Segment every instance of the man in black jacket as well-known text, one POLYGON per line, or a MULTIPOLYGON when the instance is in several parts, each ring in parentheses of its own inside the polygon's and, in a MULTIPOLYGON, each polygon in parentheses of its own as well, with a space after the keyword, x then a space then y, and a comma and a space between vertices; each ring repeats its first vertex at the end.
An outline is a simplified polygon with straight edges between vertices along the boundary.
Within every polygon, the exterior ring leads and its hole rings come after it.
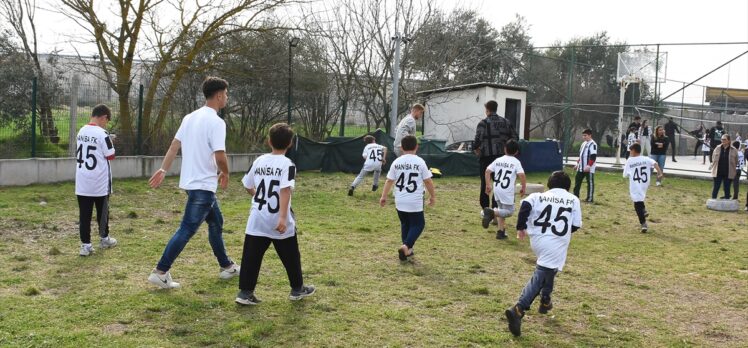
POLYGON ((668 122, 664 126, 665 132, 667 137, 671 140, 672 146, 671 145, 672 161, 677 162, 676 157, 675 159, 675 154, 677 150, 677 145, 678 141, 676 140, 675 133, 680 134, 680 130, 677 124, 673 121, 671 117, 668 117, 668 122))
POLYGON ((489 196, 485 192, 486 183, 484 174, 487 167, 496 159, 504 155, 504 146, 509 139, 518 140, 518 135, 510 121, 503 117, 497 115, 498 102, 491 100, 484 104, 486 117, 477 124, 476 135, 473 144, 474 151, 479 158, 480 168, 479 175, 481 179, 480 196, 480 201, 481 209, 491 206, 496 208, 496 202, 492 197, 489 202, 489 196))
MULTIPOLYGON (((723 127, 721 121, 717 121, 715 126, 709 129, 708 133, 708 137, 710 142, 710 148, 712 151, 718 147, 721 143, 721 137, 726 133, 723 127)), ((712 161, 712 156, 709 156, 710 164, 712 161)))

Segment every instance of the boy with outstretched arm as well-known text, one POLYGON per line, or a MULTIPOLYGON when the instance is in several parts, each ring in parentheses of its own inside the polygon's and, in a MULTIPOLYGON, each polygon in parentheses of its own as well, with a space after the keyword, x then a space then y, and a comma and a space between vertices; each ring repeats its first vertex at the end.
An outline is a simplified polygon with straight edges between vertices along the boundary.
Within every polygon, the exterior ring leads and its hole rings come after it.
POLYGON ((423 203, 424 185, 429 194, 429 206, 433 206, 435 202, 435 192, 433 183, 431 179, 432 175, 424 160, 415 154, 417 150, 417 139, 413 136, 408 135, 403 138, 401 142, 403 154, 393 162, 387 175, 387 179, 380 200, 380 206, 384 207, 390 190, 394 187, 395 204, 401 224, 401 238, 402 244, 398 251, 399 260, 404 261, 409 257, 414 255, 413 246, 425 227, 425 221, 423 209, 423 203))
POLYGON ((498 206, 493 209, 488 207, 484 208, 482 223, 483 228, 487 228, 490 223, 494 218, 498 219, 498 230, 496 236, 497 239, 506 239, 505 224, 505 219, 513 214, 514 210, 515 180, 519 177, 521 184, 520 194, 524 195, 526 187, 526 177, 522 166, 519 160, 515 157, 519 150, 519 144, 513 140, 509 140, 504 147, 504 156, 498 158, 488 166, 484 174, 487 183, 493 182, 493 185, 486 185, 486 194, 490 196, 492 191, 498 206))
POLYGON ((521 336, 521 321, 527 311, 536 297, 541 296, 540 305, 538 310, 542 315, 552 309, 551 295, 553 290, 555 276, 564 266, 572 233, 578 230, 582 225, 581 209, 579 199, 568 191, 571 185, 571 178, 561 170, 552 173, 548 180, 548 190, 542 193, 534 193, 522 200, 517 223, 517 237, 522 240, 529 235, 531 247, 537 257, 537 265, 533 275, 523 290, 516 304, 505 311, 510 332, 515 336, 521 336))
POLYGON ((362 156, 365 160, 364 164, 358 176, 354 180, 349 189, 348 196, 352 196, 356 187, 361 184, 368 173, 373 173, 373 179, 372 192, 377 190, 382 167, 386 163, 387 147, 375 143, 376 139, 371 135, 367 135, 363 138, 366 145, 363 151, 362 156))
POLYGON ((646 233, 648 230, 646 219, 649 215, 646 210, 644 202, 647 190, 651 181, 650 177, 653 167, 657 172, 657 177, 658 181, 662 179, 663 175, 662 171, 656 161, 648 157, 641 156, 641 148, 640 144, 633 144, 630 148, 630 156, 625 163, 623 173, 624 178, 629 177, 629 183, 630 197, 634 203, 634 207, 638 217, 642 233, 646 233))
POLYGON ((291 287, 289 300, 298 300, 313 294, 315 290, 314 286, 304 286, 294 215, 291 209, 291 197, 295 182, 296 169, 294 163, 284 155, 291 145, 294 134, 290 126, 284 123, 277 123, 270 128, 268 142, 272 149, 272 153, 263 155, 256 159, 242 181, 249 194, 253 195, 251 211, 247 224, 240 275, 239 292, 235 300, 240 305, 255 305, 261 302, 254 293, 263 257, 270 244, 273 245, 286 271, 291 287))

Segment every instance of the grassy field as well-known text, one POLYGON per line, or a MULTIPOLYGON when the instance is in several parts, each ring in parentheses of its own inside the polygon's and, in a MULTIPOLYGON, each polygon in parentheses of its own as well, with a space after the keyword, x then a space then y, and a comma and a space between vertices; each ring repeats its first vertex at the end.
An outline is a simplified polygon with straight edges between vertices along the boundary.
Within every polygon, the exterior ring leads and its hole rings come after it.
MULTIPOLYGON (((650 233, 641 235, 625 182, 618 174, 598 173, 596 203, 583 205, 584 227, 573 236, 566 267, 556 278, 553 311, 547 315, 536 314, 537 301, 523 322, 523 336, 515 339, 507 330, 502 311, 514 302, 533 271, 535 259, 527 241, 496 241, 494 231, 481 229, 477 206, 477 178, 437 178, 437 206, 426 210, 427 228, 417 244, 416 262, 400 264, 395 250, 399 245, 399 226, 393 204, 379 209, 376 195, 363 187, 350 198, 345 193, 352 175, 300 173, 292 202, 298 218, 305 281, 318 287, 316 295, 299 302, 289 302, 287 277, 274 251, 267 251, 256 294, 264 302, 254 307, 238 307, 234 302, 238 280, 221 281, 204 226, 176 261, 172 273, 183 289, 162 292, 145 281, 179 222, 186 197, 171 177, 160 190, 149 190, 145 180, 116 181, 112 203, 112 234, 121 245, 86 258, 78 257, 77 212, 72 183, 0 189, 0 346, 117 346, 176 346, 336 347, 359 346, 416 347, 545 346, 668 347, 707 346, 735 347, 748 345, 748 255, 747 214, 705 211, 704 201, 710 191, 710 182, 667 178, 664 187, 650 187, 647 207, 651 214, 650 233)), ((229 191, 218 193, 225 219, 225 240, 230 255, 239 262, 250 201, 234 174, 229 191)), ((532 174, 529 182, 545 182, 546 174, 532 174)))

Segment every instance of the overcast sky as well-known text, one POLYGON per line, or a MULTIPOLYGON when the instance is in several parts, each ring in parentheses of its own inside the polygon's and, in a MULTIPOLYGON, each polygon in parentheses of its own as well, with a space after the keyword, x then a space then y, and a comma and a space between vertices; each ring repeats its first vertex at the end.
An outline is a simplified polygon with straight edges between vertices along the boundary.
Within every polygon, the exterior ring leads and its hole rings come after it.
MULTIPOLYGON (((531 26, 530 32, 534 46, 545 46, 575 37, 587 36, 606 30, 613 41, 625 41, 630 44, 647 43, 738 42, 748 42, 748 0, 670 1, 641 0, 613 1, 587 0, 536 0, 514 1, 480 0, 435 0, 438 6, 448 11, 458 7, 476 9, 498 29, 514 19, 515 14, 523 15, 531 26)), ((723 46, 669 46, 660 48, 668 53, 667 68, 667 79, 690 82, 748 49, 748 44, 723 46)), ((77 30, 73 24, 58 15, 40 13, 38 26, 43 50, 60 49, 64 53, 75 53, 68 41, 68 35, 77 30)), ((702 80, 697 84, 712 86, 740 88, 748 89, 748 54, 702 80)), ((685 103, 701 103, 703 88, 695 86, 687 89, 685 95, 685 103)), ((681 82, 669 81, 661 85, 662 97, 683 86, 681 82)), ((672 101, 680 101, 680 93, 668 99, 672 101)), ((55 3, 55 1, 47 0, 39 3, 55 3)))

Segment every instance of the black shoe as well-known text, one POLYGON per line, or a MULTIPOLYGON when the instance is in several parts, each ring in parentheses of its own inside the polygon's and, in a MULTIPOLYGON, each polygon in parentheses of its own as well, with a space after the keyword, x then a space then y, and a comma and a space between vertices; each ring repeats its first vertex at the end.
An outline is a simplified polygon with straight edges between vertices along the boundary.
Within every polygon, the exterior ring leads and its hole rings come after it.
POLYGON ((309 285, 309 286, 304 285, 298 290, 291 290, 290 294, 289 295, 289 299, 293 301, 299 300, 311 295, 316 291, 315 287, 313 285, 309 285))
POLYGON ((642 224, 641 225, 641 233, 647 233, 648 231, 648 226, 646 222, 642 224))
POLYGON ((677 162, 677 161, 674 157, 672 160, 673 162, 677 162))
POLYGON ((728 199, 728 200, 732 198, 729 196, 724 196, 719 199, 728 199))
POLYGON ((374 185, 372 186, 372 190, 373 192, 377 191, 378 187, 378 185, 374 185))
POLYGON ((518 307, 519 306, 515 305, 506 310, 505 314, 507 318, 509 331, 515 336, 521 336, 521 321, 524 314, 518 307))
POLYGON ((507 236, 504 230, 498 230, 496 235, 496 239, 501 240, 507 239, 507 236))
POLYGON ((352 186, 348 191, 348 196, 352 196, 354 191, 354 189, 352 186))
POLYGON ((645 209, 644 213, 644 217, 647 218, 649 217, 649 214, 645 209))
POLYGON ((261 301, 251 292, 243 290, 240 290, 236 297, 235 302, 241 305, 256 305, 260 303, 261 301))
POLYGON ((484 207, 483 210, 482 225, 484 229, 488 227, 490 223, 494 218, 494 210, 488 207, 484 207))
POLYGON ((545 301, 541 299, 540 304, 538 308, 538 312, 541 314, 546 314, 549 312, 548 311, 552 310, 553 306, 552 302, 550 298, 549 298, 545 301))
POLYGON ((398 249, 398 256, 400 261, 406 261, 407 259, 407 257, 405 253, 402 249, 398 249))

